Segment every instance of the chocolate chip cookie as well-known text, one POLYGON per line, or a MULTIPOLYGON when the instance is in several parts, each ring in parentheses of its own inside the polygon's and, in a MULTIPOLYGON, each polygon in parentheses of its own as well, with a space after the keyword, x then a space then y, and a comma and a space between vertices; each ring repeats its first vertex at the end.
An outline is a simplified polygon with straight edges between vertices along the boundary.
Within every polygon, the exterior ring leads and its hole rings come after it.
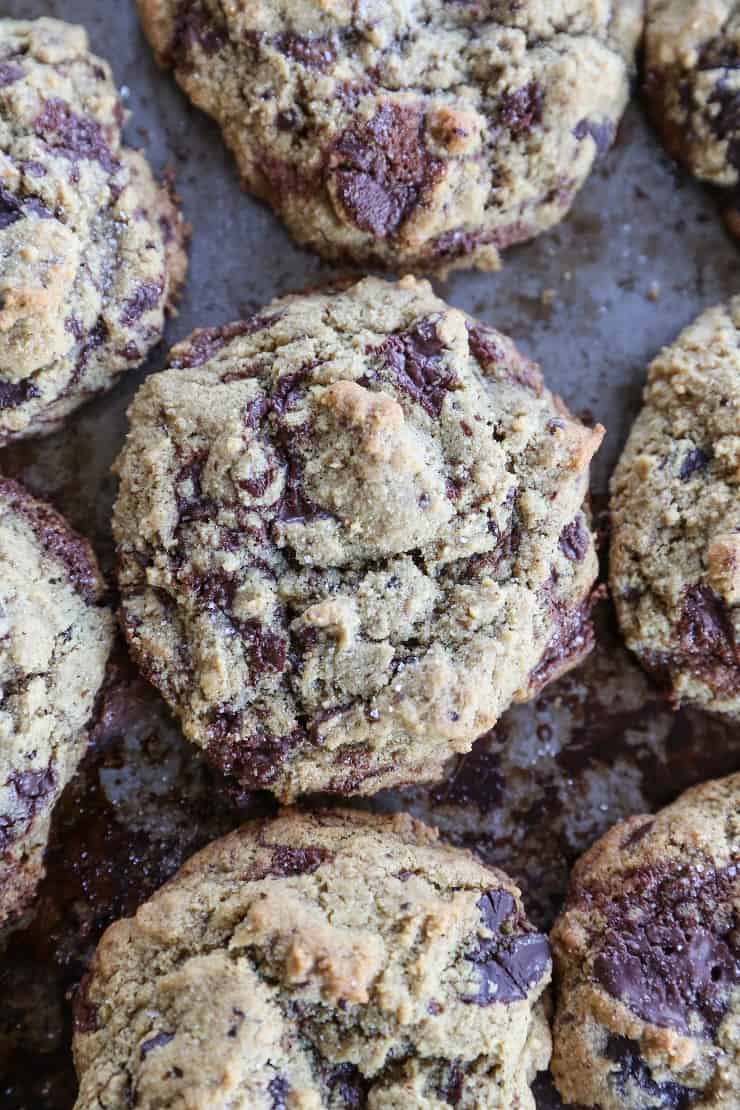
POLYGON ((0 20, 0 445, 21 437, 49 433, 86 399, 111 387, 123 371, 139 365, 162 336, 165 312, 185 275, 184 226, 167 188, 158 185, 142 155, 120 144, 124 113, 107 64, 90 53, 84 29, 46 18, 33 21, 0 20))
POLYGON ((740 296, 725 305, 708 310, 682 332, 674 344, 663 350, 650 366, 643 408, 635 423, 611 483, 612 503, 611 584, 623 635, 643 663, 677 704, 685 701, 735 716, 740 710, 740 296))
POLYGON ((577 422, 508 338, 441 302, 426 283, 407 278, 394 285, 370 278, 344 289, 282 298, 249 320, 195 333, 171 352, 169 369, 146 380, 129 410, 130 433, 117 465, 121 485, 114 515, 124 629, 135 660, 181 718, 186 735, 245 787, 268 787, 284 800, 311 790, 367 794, 394 783, 434 779, 451 753, 468 749, 513 700, 525 700, 582 658, 592 645, 591 593, 598 566, 585 509, 589 462, 604 433, 577 422))
POLYGON ((176 1106, 310 1107, 484 1106, 535 1110, 529 1084, 548 1060, 550 1044, 543 995, 550 977, 549 945, 526 920, 517 888, 501 873, 485 867, 465 852, 438 844, 434 832, 405 816, 393 819, 346 813, 302 814, 288 811, 274 821, 250 823, 199 853, 132 918, 119 921, 104 934, 78 1000, 75 1054, 81 1089, 75 1109, 176 1106))
POLYGON ((605 1110, 706 1107, 728 1110, 737 1105, 740 1070, 740 774, 690 790, 654 817, 634 817, 616 826, 583 857, 574 870, 567 909, 553 930, 552 939, 560 986, 554 1033, 553 1073, 563 1098, 605 1110))
POLYGON ((740 4, 733 0, 648 0, 645 43, 646 95, 652 118, 670 153, 702 181, 733 190, 727 222, 734 234, 740 234, 740 221, 735 190, 740 180, 740 115, 737 110, 740 97, 740 4))
POLYGON ((215 0, 138 0, 144 27, 161 64, 170 69, 193 102, 217 120, 235 156, 244 187, 273 206, 296 239, 327 258, 401 270, 426 270, 464 266, 498 269, 501 250, 534 237, 563 218, 599 154, 609 148, 625 104, 643 6, 638 0, 550 3, 530 0, 515 4, 429 0, 422 4, 390 4, 382 0, 306 4, 297 0, 272 0, 226 5, 215 0))
POLYGON ((43 871, 42 862, 53 806, 75 770, 87 743, 86 726, 103 679, 113 635, 113 616, 101 603, 103 587, 94 556, 86 541, 72 532, 62 517, 11 480, 0 478, 0 929, 14 919, 31 896, 43 871))

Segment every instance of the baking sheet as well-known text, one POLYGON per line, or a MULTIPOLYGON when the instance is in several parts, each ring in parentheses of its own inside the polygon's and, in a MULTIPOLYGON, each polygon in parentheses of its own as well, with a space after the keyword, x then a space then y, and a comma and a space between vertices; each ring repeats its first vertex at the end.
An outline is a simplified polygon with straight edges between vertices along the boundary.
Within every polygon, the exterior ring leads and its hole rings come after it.
MULTIPOLYGON (((535 242, 512 250, 500 274, 457 274, 436 286, 443 297, 513 336, 575 411, 604 423, 609 434, 594 467, 595 504, 603 507, 607 480, 639 403, 646 364, 700 310, 740 289, 740 255, 721 227, 714 198, 687 180, 662 153, 635 103, 620 128, 616 147, 598 166, 566 222, 535 242)), ((8 1110, 67 1110, 74 1102, 75 1081, 69 1050, 72 992, 104 926, 132 910, 199 846, 272 803, 266 796, 231 798, 217 775, 183 742, 157 695, 141 681, 120 650, 115 660, 88 757, 58 807, 47 861, 48 871, 28 926, 14 936, 0 960, 0 1105, 8 1110)), ((441 787, 385 794, 369 804, 386 809, 409 808, 439 825, 443 833, 506 868, 522 883, 532 915, 547 925, 560 904, 570 863, 605 828, 624 815, 663 804, 693 782, 740 767, 740 730, 693 712, 671 713, 619 645, 608 606, 601 605, 599 649, 586 666, 544 693, 533 705, 514 708, 441 787)), ((86 24, 95 50, 109 58, 131 112, 127 142, 144 148, 156 169, 173 169, 186 216, 193 225, 190 275, 177 318, 168 325, 167 345, 198 327, 222 323, 250 313, 274 296, 330 279, 335 271, 294 246, 271 213, 242 194, 216 128, 190 106, 169 77, 158 73, 139 29, 132 0, 6 0, 0 11, 15 18, 49 15, 86 24)), ((125 408, 144 375, 162 365, 162 350, 110 394, 73 417, 59 435, 0 451, 0 467, 55 504, 93 543, 106 571, 113 561, 108 518, 115 488, 108 470, 125 435, 125 408)), ((537 1086, 540 1107, 560 1105, 544 1076, 537 1086)))

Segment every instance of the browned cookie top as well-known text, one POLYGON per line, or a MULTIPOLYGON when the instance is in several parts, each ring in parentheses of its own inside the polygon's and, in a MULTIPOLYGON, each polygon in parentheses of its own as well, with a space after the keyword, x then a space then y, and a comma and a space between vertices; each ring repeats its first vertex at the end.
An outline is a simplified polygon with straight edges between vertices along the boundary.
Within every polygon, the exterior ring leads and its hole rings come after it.
POLYGON ((738 1034, 740 1015, 740 774, 692 789, 654 817, 635 817, 616 826, 583 857, 574 870, 568 904, 552 935, 560 981, 553 1064, 554 1074, 563 1098, 604 1110, 705 1107, 725 1110, 735 1104, 740 1081, 738 1034))
POLYGON ((112 615, 101 604, 103 588, 94 555, 85 540, 74 534, 56 511, 32 498, 18 483, 0 477, 0 929, 29 899, 41 871, 52 806, 75 770, 86 744, 85 728, 102 681, 113 634, 112 615))
POLYGON ((21 21, 0 19, 0 445, 22 436, 48 432, 92 394, 108 388, 125 369, 138 365, 162 335, 165 309, 172 301, 185 272, 184 227, 167 189, 157 186, 144 157, 120 144, 124 113, 107 64, 89 52, 85 30, 54 20, 21 21))
POLYGON ((138 0, 144 26, 162 64, 170 68, 193 101, 219 121, 246 188, 275 207, 296 239, 331 259, 342 258, 399 269, 473 265, 497 269, 500 250, 537 234, 563 218, 597 156, 610 146, 628 95, 629 69, 643 17, 639 0, 568 0, 554 5, 543 0, 516 3, 422 0, 307 3, 302 0, 253 0, 248 4, 224 4, 216 0, 138 0))
POLYGON ((135 659, 180 715, 186 734, 247 786, 266 786, 286 800, 304 791, 372 792, 381 786, 436 777, 451 752, 467 750, 513 699, 525 700, 591 649, 590 595, 597 568, 593 540, 583 509, 590 459, 604 433, 575 421, 507 338, 443 303, 425 282, 365 280, 341 292, 322 292, 279 299, 249 321, 195 334, 171 353, 171 369, 147 379, 129 411, 131 429, 118 465, 121 483, 114 520, 124 625, 135 659))
POLYGON ((446 1105, 535 1110, 529 1084, 549 1058, 549 1035, 542 999, 550 974, 549 945, 526 920, 517 888, 501 873, 485 867, 466 853, 438 844, 433 833, 417 822, 332 812, 309 815, 288 811, 274 821, 248 824, 198 854, 132 918, 120 921, 103 936, 78 1003, 75 1055, 81 1086, 76 1110, 188 1106, 196 1110, 228 1106, 238 1110, 392 1108, 436 1110, 446 1105))

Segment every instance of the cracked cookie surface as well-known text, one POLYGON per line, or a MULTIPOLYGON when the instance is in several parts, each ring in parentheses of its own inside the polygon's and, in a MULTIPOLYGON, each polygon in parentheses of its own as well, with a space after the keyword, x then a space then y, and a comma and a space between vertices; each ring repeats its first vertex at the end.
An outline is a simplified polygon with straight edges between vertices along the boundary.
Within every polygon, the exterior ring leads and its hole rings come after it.
MULTIPOLYGON (((740 4, 733 0, 648 0, 645 41, 646 97, 654 122, 671 154, 682 163, 699 179, 717 186, 735 190, 740 182, 740 115, 737 110, 740 99, 740 4)), ((728 209, 728 225, 735 235, 740 234, 740 221, 734 192, 733 201, 728 209)))
POLYGON ((121 373, 140 364, 163 334, 164 315, 185 275, 185 228, 167 188, 157 185, 144 156, 120 144, 124 114, 107 63, 90 53, 84 29, 44 17, 35 21, 0 20, 0 445, 21 437, 49 433, 86 399, 111 387, 121 373))
POLYGON ((637 816, 617 825, 582 858, 573 871, 567 908, 551 934, 560 987, 554 1034, 553 1074, 564 1099, 604 1110, 688 1110, 689 1106, 727 1110, 736 1104, 740 1076, 740 774, 692 789, 655 816, 637 816))
POLYGON ((441 1107, 448 1106, 535 1110, 529 1084, 548 1061, 550 1044, 543 997, 550 975, 549 942, 526 921, 518 890, 504 874, 485 867, 465 852, 438 844, 434 832, 407 817, 393 819, 341 812, 305 814, 289 810, 275 820, 249 824, 200 852, 132 918, 119 921, 104 935, 78 1000, 75 1057, 81 1085, 76 1109, 170 1106, 260 1108, 441 1107))
POLYGON ((71 531, 61 515, 35 499, 16 483, 0 477, 0 928, 14 919, 30 899, 43 872, 42 862, 53 806, 75 770, 87 743, 86 728, 103 675, 113 636, 113 616, 101 603, 103 588, 94 555, 86 541, 71 531))
POLYGON ((497 269, 502 249, 534 237, 563 218, 598 155, 610 147, 628 95, 629 75, 642 21, 642 4, 634 0, 564 0, 560 3, 438 0, 308 2, 304 0, 258 0, 249 4, 225 4, 218 0, 138 0, 144 27, 161 64, 172 69, 188 96, 219 123, 247 190, 271 204, 295 238, 327 258, 401 270, 429 270, 463 266, 497 269))
POLYGON ((130 433, 117 465, 121 485, 114 515, 124 629, 135 660, 180 716, 186 734, 246 787, 268 787, 284 800, 311 790, 366 794, 387 785, 438 778, 450 753, 468 750, 512 700, 525 700, 581 659, 592 646, 591 595, 597 569, 592 534, 584 511, 589 463, 604 430, 583 427, 544 386, 537 366, 522 357, 508 338, 441 302, 426 283, 407 278, 396 285, 369 278, 344 290, 282 298, 248 321, 196 333, 170 353, 170 369, 148 378, 129 409, 130 433))
POLYGON ((610 580, 621 628, 627 643, 676 703, 687 701, 718 712, 740 716, 740 352, 740 296, 726 305, 707 310, 655 359, 649 370, 643 408, 635 423, 611 483, 612 530, 610 580))

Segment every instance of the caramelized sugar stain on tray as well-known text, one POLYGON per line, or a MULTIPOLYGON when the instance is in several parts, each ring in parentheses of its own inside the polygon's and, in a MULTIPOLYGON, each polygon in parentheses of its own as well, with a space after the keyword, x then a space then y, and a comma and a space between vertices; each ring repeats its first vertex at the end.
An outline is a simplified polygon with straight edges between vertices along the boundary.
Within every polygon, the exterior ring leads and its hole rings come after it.
MULTIPOLYGON (((548 381, 578 413, 588 409, 609 431, 595 470, 595 489, 602 493, 639 402, 646 367, 652 356, 703 308, 740 290, 740 255, 723 230, 712 198, 673 169, 633 105, 614 147, 583 190, 567 222, 532 244, 512 251, 500 275, 458 274, 438 290, 444 298, 508 333, 543 366, 548 381)), ((235 804, 215 776, 180 738, 157 697, 121 663, 116 668, 90 753, 57 812, 45 881, 28 927, 13 938, 0 960, 0 1103, 9 1110, 70 1110, 75 1086, 69 1050, 71 993, 102 930, 111 919, 130 912, 194 850, 268 802, 264 797, 235 804)), ((564 889, 569 863, 592 839, 625 813, 662 804, 696 781, 740 767, 740 730, 689 711, 673 716, 614 639, 606 609, 595 658, 529 706, 518 707, 456 767, 447 785, 378 799, 383 808, 408 805, 520 879, 539 923, 550 921, 564 889)), ((158 73, 137 26, 133 3, 102 4, 94 0, 8 0, 2 13, 16 18, 50 15, 86 24, 95 50, 109 57, 133 112, 126 141, 144 147, 154 166, 174 166, 186 216, 194 226, 189 284, 167 337, 169 344, 196 328, 242 317, 281 293, 328 281, 333 272, 295 247, 269 213, 243 196, 216 129, 190 108, 167 76, 158 73)), ((107 572, 113 561, 108 517, 115 487, 108 472, 125 433, 125 408, 146 370, 130 376, 110 394, 74 416, 59 435, 0 452, 0 471, 22 478, 90 537, 107 572)), ((542 1110, 559 1105, 544 1076, 536 1087, 542 1110)), ((147 371, 162 364, 155 353, 147 371)))

